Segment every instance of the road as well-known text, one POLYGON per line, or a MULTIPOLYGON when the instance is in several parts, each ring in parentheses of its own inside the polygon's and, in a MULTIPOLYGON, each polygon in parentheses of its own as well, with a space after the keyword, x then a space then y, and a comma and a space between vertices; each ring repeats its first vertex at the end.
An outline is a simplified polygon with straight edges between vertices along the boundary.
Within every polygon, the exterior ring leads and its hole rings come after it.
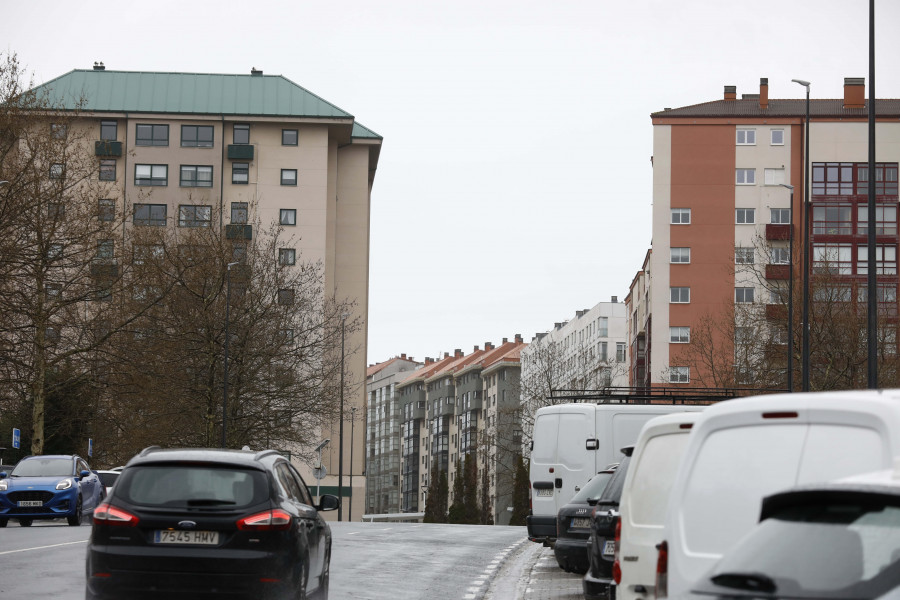
MULTIPOLYGON (((524 528, 458 525, 341 522, 331 524, 334 538, 330 600, 430 600, 435 598, 453 600, 576 600, 581 598, 580 577, 564 573, 557 567, 551 551, 526 540, 524 528)), ((6 529, 0 529, 0 597, 15 600, 81 600, 84 596, 84 554, 90 527, 69 527, 62 521, 36 522, 31 528, 21 528, 13 520, 6 529)))

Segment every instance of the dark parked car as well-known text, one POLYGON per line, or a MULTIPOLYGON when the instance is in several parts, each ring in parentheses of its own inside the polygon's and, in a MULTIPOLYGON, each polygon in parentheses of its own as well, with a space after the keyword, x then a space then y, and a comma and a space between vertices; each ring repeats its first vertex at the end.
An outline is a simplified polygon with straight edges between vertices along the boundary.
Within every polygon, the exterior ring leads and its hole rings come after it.
POLYGON ((623 458, 593 510, 591 517, 591 529, 588 548, 589 567, 583 581, 583 590, 586 600, 615 599, 615 589, 612 570, 615 555, 615 531, 619 516, 618 510, 625 478, 635 446, 622 447, 623 458))
POLYGON ((804 486, 770 496, 763 500, 760 523, 719 561, 709 573, 693 586, 691 598, 819 599, 842 598, 866 599, 877 598, 900 598, 900 470, 860 476, 837 482, 804 486))
POLYGON ((339 508, 338 497, 324 494, 316 506, 303 479, 286 458, 272 449, 259 452, 205 449, 146 449, 128 463, 106 500, 95 510, 93 530, 88 543, 86 599, 178 599, 182 598, 279 599, 328 598, 332 531, 318 512, 339 508))
POLYGON ((558 565, 567 572, 584 573, 588 567, 588 557, 587 553, 590 530, 590 516, 592 508, 600 498, 607 484, 615 471, 615 466, 600 472, 590 479, 581 490, 577 492, 570 502, 561 508, 557 516, 557 537, 554 547, 554 552, 558 565))
POLYGON ((0 527, 5 527, 11 517, 18 520, 20 526, 30 526, 34 520, 66 518, 69 525, 74 526, 80 525, 84 514, 90 513, 101 502, 102 486, 98 477, 90 468, 87 462, 77 455, 42 455, 24 457, 10 473, 0 471, 0 527))

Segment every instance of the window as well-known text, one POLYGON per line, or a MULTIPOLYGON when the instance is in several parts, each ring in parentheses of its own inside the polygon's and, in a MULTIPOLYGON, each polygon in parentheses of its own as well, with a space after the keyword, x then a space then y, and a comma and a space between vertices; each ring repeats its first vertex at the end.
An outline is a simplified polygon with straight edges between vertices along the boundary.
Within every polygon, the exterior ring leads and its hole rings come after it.
POLYGON ((117 138, 117 121, 113 120, 102 120, 100 127, 100 139, 104 141, 115 141, 117 138))
POLYGON ((65 215, 65 204, 56 202, 48 203, 48 218, 52 220, 60 219, 64 219, 65 215))
POLYGON ((785 182, 785 168, 766 168, 764 171, 764 177, 765 185, 779 185, 785 182))
POLYGON ((212 166, 181 165, 180 185, 183 187, 212 187, 212 166))
POLYGON ((232 245, 232 261, 243 262, 246 257, 247 247, 246 243, 242 242, 234 242, 232 245))
POLYGON ((770 334, 770 339, 773 344, 782 345, 786 345, 788 336, 787 327, 782 325, 771 325, 769 330, 770 334))
POLYGON ((735 264, 755 264, 755 252, 754 248, 748 248, 736 247, 735 250, 735 264))
POLYGON ((770 145, 784 145, 784 129, 774 129, 770 131, 770 145))
POLYGON ((250 143, 250 128, 248 124, 235 124, 233 127, 233 144, 240 145, 246 145, 250 143))
POLYGON ((813 272, 839 274, 852 274, 852 248, 850 244, 813 244, 813 272))
POLYGON ((293 186, 297 185, 297 169, 281 169, 281 185, 288 185, 293 186))
POLYGON ((785 208, 771 208, 770 211, 770 222, 773 224, 791 224, 791 209, 785 208))
POLYGON ((167 186, 167 165, 135 164, 135 185, 140 186, 167 186))
POLYGON ((56 283, 46 283, 45 286, 45 294, 47 298, 60 298, 62 291, 62 284, 56 283))
POLYGON ((99 176, 99 181, 116 181, 116 159, 100 159, 99 176))
POLYGON ((280 216, 279 221, 280 225, 292 226, 296 226, 296 209, 280 209, 280 216))
POLYGON ((50 165, 49 175, 50 179, 60 179, 64 178, 65 171, 65 167, 63 163, 54 163, 50 165))
POLYGON ((290 265, 294 265, 296 260, 296 250, 292 248, 280 248, 279 251, 279 264, 288 266, 290 265))
POLYGON ((134 204, 134 209, 133 224, 136 226, 166 226, 167 216, 167 205, 163 204, 142 204, 134 204))
POLYGON ((604 362, 608 360, 608 342, 598 342, 598 355, 600 361, 604 362))
POLYGON ((134 246, 133 257, 133 263, 136 265, 141 265, 148 261, 161 259, 164 255, 164 246, 161 244, 138 244, 134 246))
POLYGON ((244 202, 231 202, 231 224, 246 224, 248 220, 248 203, 244 202))
POLYGON ((211 206, 203 205, 179 205, 179 227, 209 227, 211 222, 211 206))
POLYGON ((672 208, 671 211, 671 224, 691 224, 691 208, 672 208))
POLYGON ((669 383, 689 383, 690 379, 690 367, 682 366, 672 366, 669 371, 669 383))
MULTIPOLYGON (((876 205, 876 235, 897 235, 897 206, 893 205, 876 205)), ((858 210, 857 228, 860 235, 868 235, 868 206, 860 203, 858 210)))
POLYGON ((608 317, 598 317, 597 322, 597 331, 599 337, 608 337, 608 317))
POLYGON ((736 218, 735 220, 736 224, 755 224, 755 209, 751 208, 737 208, 736 211, 736 218))
POLYGON ((789 294, 790 294, 789 290, 784 287, 778 286, 780 287, 774 287, 769 289, 769 303, 774 304, 785 304, 788 302, 789 294))
POLYGON ((625 362, 626 358, 626 344, 623 342, 616 342, 616 362, 620 363, 625 362))
POLYGON ((213 126, 188 125, 181 125, 181 146, 186 147, 204 147, 206 148, 213 147, 214 137, 214 130, 213 126))
MULTIPOLYGON (((883 284, 879 283, 877 286, 877 301, 880 303, 896 303, 897 299, 897 291, 896 284, 883 284)), ((868 294, 868 288, 864 285, 859 285, 857 293, 858 302, 863 303, 867 302, 868 294)))
POLYGON ((101 221, 113 221, 115 217, 115 203, 113 199, 98 199, 98 219, 101 221))
POLYGON ((754 303, 754 287, 735 287, 735 303, 754 303))
POLYGON ((737 145, 756 145, 756 129, 737 129, 736 133, 737 141, 737 145))
POLYGON ((47 327, 45 330, 45 338, 46 342, 51 343, 58 342, 60 338, 59 329, 54 327, 47 327))
POLYGON ((232 163, 232 184, 248 184, 249 180, 249 163, 232 163))
POLYGON ((294 129, 282 129, 282 145, 289 145, 294 146, 298 145, 298 130, 294 129))
POLYGON ((670 343, 690 343, 690 327, 686 326, 674 326, 670 328, 670 343))
POLYGON ((279 289, 277 297, 278 304, 285 305, 292 305, 294 302, 294 290, 289 288, 283 288, 279 289))
POLYGON ((670 303, 690 303, 690 287, 670 287, 670 303))
POLYGON ((62 258, 64 253, 64 248, 63 244, 57 243, 51 243, 48 248, 47 258, 52 261, 62 258))
POLYGON ((114 256, 114 244, 113 240, 101 240, 98 241, 96 258, 100 260, 111 260, 114 256))
MULTIPOLYGON (((875 249, 876 261, 876 275, 897 275, 897 247, 892 245, 876 245, 875 249)), ((857 274, 862 275, 868 275, 868 246, 864 245, 857 246, 857 274)))
POLYGON ((67 135, 67 125, 55 123, 51 123, 51 135, 53 139, 65 139, 67 135))
POLYGON ((690 247, 674 247, 670 249, 670 262, 674 264, 675 263, 690 263, 690 247))
POLYGON ((279 333, 279 337, 284 345, 292 346, 294 343, 294 330, 287 328, 285 329, 281 329, 279 333))
POLYGON ((817 235, 849 235, 853 233, 852 210, 851 204, 835 204, 833 205, 825 205, 813 206, 813 233, 817 235))
POLYGON ((790 255, 789 248, 775 247, 770 248, 770 264, 790 264, 790 255))
POLYGON ((736 185, 755 185, 755 169, 736 169, 736 185))
POLYGON ((169 130, 169 125, 153 124, 136 124, 136 131, 135 144, 139 146, 168 146, 169 130))
POLYGON ((852 294, 851 286, 848 284, 832 284, 817 287, 813 289, 812 294, 813 300, 821 302, 850 302, 852 294))

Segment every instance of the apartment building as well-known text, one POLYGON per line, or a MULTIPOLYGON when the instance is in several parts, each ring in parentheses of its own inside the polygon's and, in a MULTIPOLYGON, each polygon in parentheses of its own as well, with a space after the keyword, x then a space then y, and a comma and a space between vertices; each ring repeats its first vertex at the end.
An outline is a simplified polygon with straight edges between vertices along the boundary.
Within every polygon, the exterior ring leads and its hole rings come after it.
MULTIPOLYGON (((292 244, 278 250, 281 264, 290 265, 305 260, 324 264, 325 293, 356 302, 353 317, 362 319, 360 331, 347 336, 346 347, 359 350, 346 358, 346 372, 352 392, 346 400, 347 408, 364 408, 367 394, 361 378, 366 371, 369 257, 370 198, 383 138, 356 121, 354 116, 282 76, 265 74, 255 68, 247 75, 114 71, 96 63, 93 69, 71 71, 36 88, 36 94, 45 94, 51 105, 78 112, 77 124, 92 133, 100 180, 111 183, 111 197, 98 199, 101 209, 127 215, 130 227, 225 227, 229 239, 240 240, 262 235, 273 224, 281 225, 292 244)), ((322 459, 329 474, 322 482, 322 492, 338 493, 339 422, 321 434, 333 440, 322 459)), ((353 453, 349 434, 344 438, 344 476, 355 473, 362 484, 365 436, 359 435, 353 453)), ((344 482, 344 492, 349 493, 349 481, 344 482)), ((355 504, 362 513, 364 502, 355 504)))
POLYGON ((422 362, 417 362, 411 357, 402 354, 387 361, 368 367, 366 384, 367 400, 365 426, 366 452, 365 467, 366 503, 366 514, 384 514, 400 512, 401 455, 400 450, 402 415, 400 398, 396 391, 397 384, 408 377, 411 371, 423 366, 422 362))
POLYGON ((650 345, 651 339, 650 286, 651 278, 650 270, 652 250, 648 250, 641 268, 633 279, 629 287, 629 292, 625 299, 626 312, 628 316, 627 327, 627 342, 629 350, 628 386, 645 389, 650 387, 649 373, 653 370, 650 363, 651 349, 650 345))
MULTIPOLYGON (((900 158, 900 100, 876 100, 876 173, 868 169, 868 111, 863 78, 845 78, 843 98, 809 100, 809 150, 805 152, 807 100, 803 99, 770 99, 768 79, 761 79, 759 91, 738 98, 735 86, 725 86, 723 98, 651 114, 653 129, 653 249, 646 274, 652 277, 649 313, 645 320, 650 384, 711 387, 724 379, 712 372, 711 361, 697 360, 699 338, 727 362, 734 356, 733 383, 753 385, 759 381, 752 368, 740 369, 738 355, 747 340, 764 340, 781 350, 787 365, 785 312, 793 273, 799 278, 804 214, 810 231, 811 275, 830 275, 828 292, 849 311, 865 307, 867 263, 867 188, 870 177, 876 181, 878 294, 885 314, 896 315, 897 273, 897 177, 900 158), (748 327, 740 320, 754 314, 774 321, 771 327, 748 327), (801 211, 804 195, 804 166, 808 161, 810 170, 809 211, 801 211)), ((635 291, 646 283, 632 287, 631 306, 634 313, 635 291)))

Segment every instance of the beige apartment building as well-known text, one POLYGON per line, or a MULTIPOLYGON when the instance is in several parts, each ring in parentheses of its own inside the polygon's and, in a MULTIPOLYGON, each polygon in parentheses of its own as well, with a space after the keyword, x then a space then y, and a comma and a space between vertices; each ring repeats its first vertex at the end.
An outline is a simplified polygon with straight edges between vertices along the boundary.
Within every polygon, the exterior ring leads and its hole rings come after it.
MULTIPOLYGON (((245 75, 114 71, 96 63, 93 69, 71 71, 36 88, 52 105, 78 112, 78 126, 87 128, 95 142, 93 151, 99 164, 99 178, 110 185, 110 197, 97 200, 111 210, 132 214, 131 226, 200 227, 225 227, 230 239, 247 239, 264 234, 272 224, 279 224, 289 243, 278 251, 283 265, 318 260, 324 265, 325 293, 356 302, 355 313, 346 318, 362 320, 362 328, 346 338, 346 347, 357 350, 346 358, 345 372, 352 391, 345 401, 344 454, 344 518, 348 518, 349 493, 357 497, 353 517, 364 512, 364 435, 357 435, 351 450, 350 419, 353 408, 364 409, 368 303, 370 199, 383 138, 355 121, 354 116, 282 76, 268 75, 255 69, 245 75), (350 489, 350 473, 356 476, 350 489)), ((331 440, 322 457, 328 475, 321 483, 321 493, 338 493, 339 422, 320 435, 331 440)), ((308 465, 298 465, 309 483, 316 486, 308 465)))

